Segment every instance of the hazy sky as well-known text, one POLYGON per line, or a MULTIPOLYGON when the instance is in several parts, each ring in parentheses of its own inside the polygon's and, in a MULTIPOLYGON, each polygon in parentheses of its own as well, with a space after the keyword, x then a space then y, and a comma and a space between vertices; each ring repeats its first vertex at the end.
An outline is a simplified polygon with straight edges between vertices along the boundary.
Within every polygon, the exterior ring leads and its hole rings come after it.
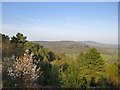
POLYGON ((27 2, 19 3, 21 2, 11 3, 5 3, 5 1, 2 5, 2 20, 3 26, 2 33, 4 33, 10 36, 14 35, 18 32, 22 33, 27 36, 28 40, 33 40, 37 41, 44 40, 56 40, 54 41, 61 40, 67 40, 86 41, 95 41, 104 43, 108 43, 117 44, 118 42, 118 3, 116 2, 102 2, 104 3, 96 2, 97 3, 91 2, 78 2, 80 3, 74 2, 76 3, 70 2, 72 3, 64 2, 55 2, 57 3, 51 2, 47 3, 46 1, 45 3, 39 2, 40 3, 27 2))

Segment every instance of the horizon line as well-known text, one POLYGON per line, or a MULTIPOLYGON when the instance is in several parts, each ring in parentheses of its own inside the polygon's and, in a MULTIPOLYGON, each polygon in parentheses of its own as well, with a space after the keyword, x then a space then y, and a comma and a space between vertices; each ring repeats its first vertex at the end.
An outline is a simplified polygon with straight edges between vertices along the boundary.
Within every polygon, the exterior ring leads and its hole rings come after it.
POLYGON ((102 44, 107 44, 114 45, 118 45, 117 43, 113 43, 115 44, 111 43, 106 43, 97 41, 87 40, 80 40, 82 41, 76 40, 28 40, 31 42, 90 42, 102 44))

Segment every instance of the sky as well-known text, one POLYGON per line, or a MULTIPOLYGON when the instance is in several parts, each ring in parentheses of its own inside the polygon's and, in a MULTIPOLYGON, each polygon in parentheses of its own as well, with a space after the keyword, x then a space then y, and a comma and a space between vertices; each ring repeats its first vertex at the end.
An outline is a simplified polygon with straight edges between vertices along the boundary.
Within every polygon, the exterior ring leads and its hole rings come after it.
POLYGON ((24 34, 27 38, 28 40, 33 41, 60 41, 64 40, 75 41, 94 41, 103 43, 116 44, 118 43, 118 3, 116 2, 3 2, 2 5, 2 33, 6 34, 7 35, 12 36, 19 32, 24 34))

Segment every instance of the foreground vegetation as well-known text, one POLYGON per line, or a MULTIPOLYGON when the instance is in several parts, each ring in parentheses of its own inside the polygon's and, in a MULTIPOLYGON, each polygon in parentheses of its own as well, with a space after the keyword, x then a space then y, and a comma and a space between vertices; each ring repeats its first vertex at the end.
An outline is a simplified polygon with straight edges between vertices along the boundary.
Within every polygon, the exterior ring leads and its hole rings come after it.
MULTIPOLYGON (((66 88, 115 88, 119 88, 120 86, 120 65, 116 56, 114 61, 110 55, 106 55, 102 54, 95 48, 90 48, 82 52, 75 54, 65 54, 57 52, 57 53, 50 50, 37 43, 34 43, 26 40, 27 37, 20 33, 17 33, 16 36, 10 37, 6 35, 2 34, 2 62, 2 78, 3 82, 2 83, 4 88, 15 87, 23 87, 32 88, 30 87, 39 88, 43 87, 54 88, 61 88, 59 87, 66 88)), ((88 47, 89 46, 85 47, 88 48, 88 47)))

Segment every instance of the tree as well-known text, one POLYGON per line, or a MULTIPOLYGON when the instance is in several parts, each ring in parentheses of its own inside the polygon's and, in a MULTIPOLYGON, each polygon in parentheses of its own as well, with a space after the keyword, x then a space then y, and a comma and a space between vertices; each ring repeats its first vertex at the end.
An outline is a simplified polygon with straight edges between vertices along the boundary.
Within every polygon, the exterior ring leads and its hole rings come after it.
POLYGON ((4 34, 2 34, 2 42, 7 41, 9 41, 10 38, 8 38, 10 37, 4 34))
POLYGON ((28 41, 26 39, 27 37, 20 33, 17 33, 16 36, 11 37, 11 43, 14 44, 14 55, 17 56, 23 55, 25 51, 24 48, 24 44, 28 41), (18 51, 19 51, 19 52, 18 53, 18 51))
POLYGON ((14 48, 14 44, 11 43, 10 40, 9 36, 2 34, 2 57, 4 60, 4 57, 8 57, 12 56, 12 55, 14 51, 13 46, 14 48))
POLYGON ((76 62, 69 63, 67 68, 64 72, 62 69, 61 73, 62 87, 69 88, 90 88, 90 86, 95 86, 96 84, 97 83, 102 79, 105 73, 104 72, 104 61, 101 57, 99 52, 94 48, 89 49, 87 52, 81 52, 78 57, 76 62))
POLYGON ((8 68, 8 75, 12 77, 10 78, 13 78, 13 82, 14 82, 16 87, 31 87, 35 86, 36 83, 35 83, 38 77, 40 76, 41 72, 38 70, 41 68, 37 68, 37 67, 34 63, 33 65, 33 60, 31 56, 30 55, 25 53, 24 56, 18 57, 20 58, 16 58, 16 60, 12 66, 8 68))
POLYGON ((55 66, 50 64, 50 63, 46 61, 42 61, 38 63, 37 66, 41 68, 42 69, 40 69, 42 73, 41 75, 42 76, 38 78, 38 80, 39 84, 44 86, 45 85, 52 87, 53 85, 53 87, 57 87, 60 86, 59 74, 58 71, 57 67, 55 67, 55 66))
POLYGON ((40 45, 35 43, 30 42, 26 42, 24 45, 25 50, 28 50, 29 54, 32 54, 30 53, 34 54, 33 56, 33 60, 34 58, 37 62, 39 60, 42 61, 50 61, 55 60, 57 56, 52 52, 49 50, 45 48, 42 48, 44 47, 40 45))
POLYGON ((67 65, 68 66, 65 71, 63 67, 60 68, 60 73, 61 83, 61 87, 66 88, 80 88, 81 86, 80 78, 78 78, 79 72, 80 72, 78 67, 76 63, 71 63, 73 64, 69 64, 69 66, 67 65))
POLYGON ((23 45, 26 41, 26 38, 28 37, 24 36, 22 35, 24 34, 18 33, 17 32, 16 36, 11 37, 11 42, 18 43, 23 43, 23 45))
POLYGON ((91 82, 93 83, 93 81, 94 79, 94 83, 98 83, 100 79, 102 79, 105 74, 104 69, 104 65, 105 65, 104 61, 100 55, 101 54, 97 51, 98 50, 94 48, 90 48, 87 52, 84 52, 80 53, 79 57, 78 58, 79 65, 81 74, 80 73, 80 77, 81 75, 88 78, 85 79, 87 79, 87 83, 88 85, 92 85, 92 86, 94 85, 89 83, 91 82), (92 81, 90 81, 91 79, 92 81))

